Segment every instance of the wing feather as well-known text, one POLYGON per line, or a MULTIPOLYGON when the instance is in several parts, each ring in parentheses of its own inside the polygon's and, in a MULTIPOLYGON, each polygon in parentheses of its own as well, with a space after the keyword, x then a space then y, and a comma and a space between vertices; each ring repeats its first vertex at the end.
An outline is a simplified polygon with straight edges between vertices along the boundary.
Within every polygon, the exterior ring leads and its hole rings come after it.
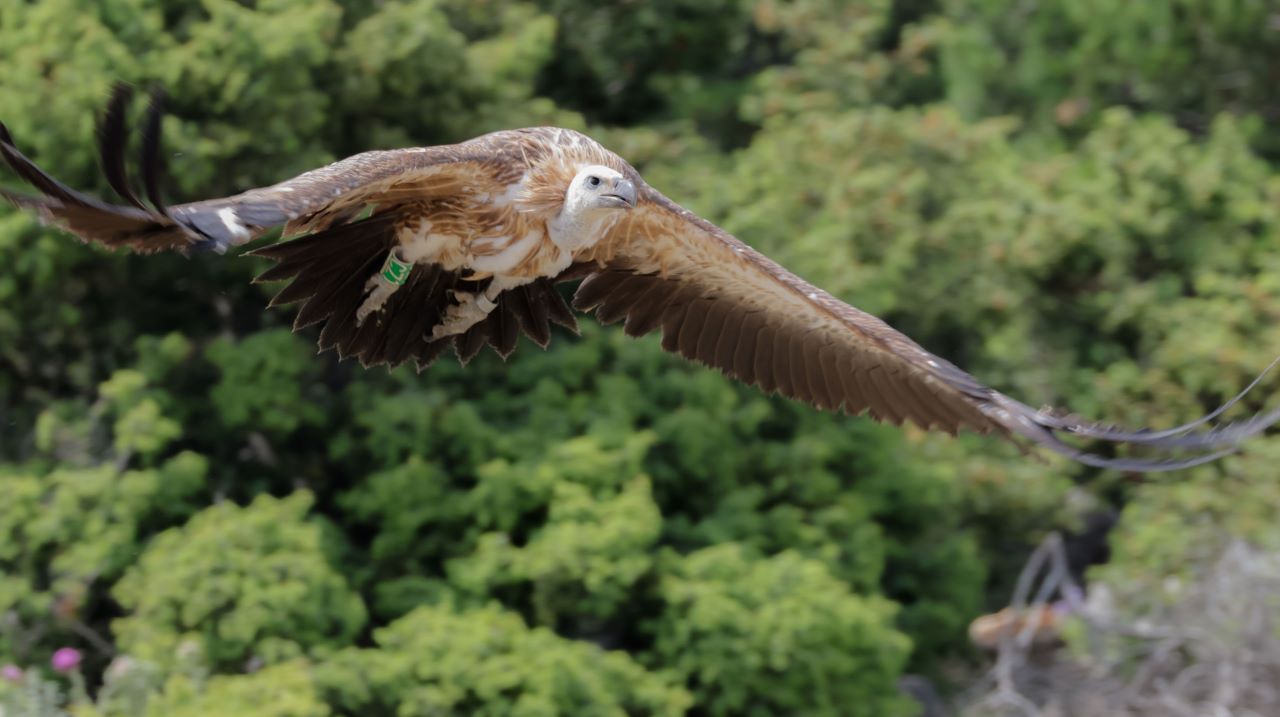
POLYGON ((510 301, 500 301, 486 322, 489 327, 489 342, 499 356, 505 359, 515 350, 520 333, 517 319, 510 301))
POLYGON ((114 88, 110 99, 98 127, 98 141, 101 167, 109 185, 117 194, 132 206, 143 211, 148 211, 147 207, 137 198, 129 182, 126 165, 127 133, 126 111, 133 94, 132 86, 125 83, 118 83, 114 88))
POLYGON ((518 287, 512 293, 512 301, 523 331, 538 345, 544 349, 548 346, 550 339, 550 324, 545 303, 534 296, 533 291, 529 285, 518 287))
POLYGON ((113 205, 74 190, 57 181, 19 151, 7 129, 0 125, 0 159, 40 193, 37 197, 0 191, 0 195, 19 207, 33 210, 46 222, 60 226, 85 241, 146 253, 165 250, 213 249, 220 252, 249 241, 283 224, 320 230, 352 220, 368 205, 392 204, 410 199, 420 201, 471 187, 481 191, 508 183, 520 169, 508 160, 520 151, 510 133, 487 135, 461 144, 364 152, 279 183, 227 197, 165 207, 158 187, 162 164, 159 142, 163 97, 155 92, 144 123, 140 165, 145 194, 155 207, 146 208, 129 185, 124 159, 128 136, 124 110, 133 92, 124 84, 116 88, 98 128, 99 153, 109 185, 132 206, 113 205))
POLYGON ((762 325, 756 336, 756 340, 754 349, 755 359, 753 371, 758 386, 766 392, 771 393, 778 389, 773 366, 773 361, 776 330, 773 326, 762 321, 762 325))
POLYGON ((722 328, 712 353, 712 357, 709 363, 732 368, 735 364, 735 356, 737 348, 743 342, 741 336, 742 328, 746 317, 743 313, 732 311, 731 307, 726 307, 722 328))
POLYGON ((561 326, 576 334, 580 332, 576 318, 570 308, 549 280, 542 280, 529 285, 534 299, 545 310, 547 318, 550 322, 561 326))
POLYGON ((661 324, 661 320, 672 295, 669 287, 664 285, 662 281, 654 277, 650 277, 649 287, 635 297, 635 303, 628 307, 624 327, 624 332, 633 337, 642 336, 654 330, 661 324))
POLYGON ((763 324, 750 312, 740 312, 743 318, 741 329, 738 336, 738 342, 733 351, 733 363, 724 365, 732 365, 732 375, 749 384, 758 384, 756 365, 756 343, 763 324))
POLYGON ((580 286, 573 300, 576 308, 595 311, 604 322, 624 321, 627 334, 639 336, 661 328, 663 349, 717 368, 743 382, 830 410, 857 414, 867 410, 875 420, 955 433, 966 430, 1026 440, 1091 466, 1141 471, 1167 470, 1201 464, 1231 451, 1241 441, 1280 421, 1280 408, 1239 423, 1199 431, 1227 407, 1191 423, 1163 431, 1132 431, 1086 422, 1076 417, 1037 411, 986 386, 961 369, 926 350, 879 319, 842 302, 806 282, 717 227, 677 205, 643 183, 640 202, 587 259, 599 266, 580 286), (1131 458, 1099 456, 1062 440, 1073 437, 1147 447, 1163 452, 1190 451, 1190 455, 1131 458))

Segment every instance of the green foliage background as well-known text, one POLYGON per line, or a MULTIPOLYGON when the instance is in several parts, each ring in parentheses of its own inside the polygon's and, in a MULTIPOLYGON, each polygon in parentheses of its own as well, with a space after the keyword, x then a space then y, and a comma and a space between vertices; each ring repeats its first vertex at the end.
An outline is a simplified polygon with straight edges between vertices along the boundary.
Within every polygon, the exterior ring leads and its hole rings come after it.
MULTIPOLYGON (((1227 533, 1280 544, 1280 441, 1263 439, 1218 464, 1140 483, 1053 460, 1035 461, 989 439, 925 436, 772 399, 586 321, 581 339, 561 332, 546 353, 527 343, 507 364, 488 354, 464 370, 446 359, 424 373, 367 371, 313 353, 314 333, 290 334, 288 311, 265 312, 255 259, 109 256, 4 208, 0 222, 0 661, 40 666, 59 645, 84 647, 90 687, 114 695, 107 646, 148 664, 146 715, 910 715, 895 679, 967 659, 966 622, 1002 602, 1027 546, 1096 505, 1124 506, 1110 574, 1159 585, 1227 533)), ((1280 50, 1274 7, 1261 0, 1042 0, 732 0, 619 3, 501 0, 0 0, 0 116, 29 154, 72 185, 103 192, 91 143, 94 118, 113 80, 163 84, 173 97, 165 137, 174 199, 197 199, 269 183, 363 149, 454 142, 493 129, 552 123, 586 130, 631 160, 658 189, 1014 396, 1132 424, 1165 425, 1200 415, 1242 386, 1280 350, 1280 146, 1274 58, 1280 50)), ((138 704, 103 698, 103 714, 139 714, 138 704)))

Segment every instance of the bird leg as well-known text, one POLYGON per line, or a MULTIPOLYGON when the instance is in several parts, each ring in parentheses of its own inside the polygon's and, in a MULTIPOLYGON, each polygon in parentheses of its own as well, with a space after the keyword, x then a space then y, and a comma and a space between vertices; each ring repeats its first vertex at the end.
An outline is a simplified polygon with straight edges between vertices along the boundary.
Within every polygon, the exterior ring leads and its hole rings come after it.
POLYGON ((479 322, 483 321, 496 306, 497 295, 500 291, 493 291, 493 283, 482 292, 477 293, 454 291, 453 296, 458 303, 449 306, 442 321, 432 329, 432 337, 436 339, 463 333, 479 322))
POLYGON ((482 321, 497 307, 497 298, 504 291, 527 282, 523 279, 495 276, 481 293, 453 291, 453 296, 457 303, 449 306, 440 324, 436 325, 432 331, 432 338, 437 339, 463 333, 482 321))
POLYGON ((381 270, 367 280, 364 289, 366 297, 356 311, 356 324, 360 326, 370 313, 381 311, 389 297, 406 282, 412 270, 413 261, 405 259, 401 247, 398 245, 391 249, 381 270))

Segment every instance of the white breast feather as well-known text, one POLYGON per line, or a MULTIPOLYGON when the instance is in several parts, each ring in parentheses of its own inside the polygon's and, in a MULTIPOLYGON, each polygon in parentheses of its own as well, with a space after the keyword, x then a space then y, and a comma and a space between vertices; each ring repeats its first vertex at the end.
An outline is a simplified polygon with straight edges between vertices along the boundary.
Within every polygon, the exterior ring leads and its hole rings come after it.
POLYGON ((530 253, 536 246, 543 236, 543 232, 535 229, 527 232, 520 238, 498 253, 486 256, 475 256, 470 259, 469 266, 474 270, 482 272, 503 273, 512 270, 527 258, 530 253))

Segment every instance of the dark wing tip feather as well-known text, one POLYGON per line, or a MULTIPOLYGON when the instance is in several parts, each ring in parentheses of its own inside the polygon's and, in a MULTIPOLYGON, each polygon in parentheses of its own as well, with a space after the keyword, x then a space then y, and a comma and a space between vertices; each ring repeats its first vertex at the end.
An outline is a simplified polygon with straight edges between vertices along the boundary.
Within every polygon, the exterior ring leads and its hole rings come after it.
POLYGON ((125 161, 128 134, 126 115, 127 107, 133 96, 133 87, 122 82, 115 85, 105 110, 98 125, 97 132, 100 164, 110 187, 123 199, 136 208, 146 210, 146 208, 133 192, 129 182, 125 161))
POLYGON ((40 214, 46 213, 51 202, 55 201, 45 197, 23 194, 12 192, 0 187, 0 198, 2 198, 17 208, 27 210, 33 210, 40 214))
POLYGON ((1212 425, 1207 430, 1199 431, 1243 399, 1280 360, 1277 359, 1242 391, 1217 409, 1191 422, 1165 430, 1132 430, 1084 422, 1074 417, 1062 417, 1039 411, 997 393, 988 413, 1011 432, 1085 465, 1133 472, 1156 472, 1182 469, 1201 465, 1238 451, 1241 444, 1280 422, 1280 408, 1256 414, 1248 419, 1222 425, 1212 425), (1139 447, 1156 451, 1158 455, 1148 458, 1110 458, 1091 453, 1064 442, 1065 437, 1090 439, 1117 445, 1139 447))
POLYGON ((580 330, 574 313, 551 281, 540 280, 530 285, 533 289, 535 300, 541 302, 545 307, 547 319, 552 323, 558 324, 572 332, 576 335, 580 335, 580 330))
POLYGON ((163 158, 160 150, 161 132, 167 96, 163 89, 157 86, 151 91, 149 105, 142 129, 142 140, 140 160, 144 190, 148 199, 156 211, 163 215, 167 214, 160 186, 160 180, 163 174, 163 158))
POLYGON ((165 95, 159 88, 152 90, 148 108, 143 121, 139 161, 141 181, 149 206, 131 189, 124 158, 128 143, 127 108, 134 90, 124 83, 116 85, 97 128, 98 149, 103 171, 109 184, 130 206, 109 204, 74 190, 51 177, 17 149, 8 130, 0 128, 0 157, 14 172, 44 195, 43 201, 20 199, 14 202, 37 211, 44 221, 55 224, 83 239, 145 253, 163 250, 211 250, 222 253, 251 239, 262 230, 283 223, 287 218, 281 208, 265 201, 248 202, 235 198, 208 201, 167 208, 160 190, 164 164, 160 145, 165 95))
POLYGON ((454 346, 455 356, 461 365, 465 366, 478 355, 488 341, 488 331, 484 324, 480 323, 473 326, 464 332, 454 336, 454 346))
POLYGON ((44 222, 56 225, 86 241, 94 241, 113 248, 124 248, 143 253, 165 250, 186 251, 201 239, 200 235, 171 220, 163 213, 145 207, 129 187, 123 161, 127 135, 125 110, 132 91, 127 85, 116 85, 98 129, 99 153, 108 182, 131 206, 113 205, 72 189, 52 177, 18 150, 7 128, 0 130, 0 158, 20 177, 40 192, 41 197, 27 197, 6 193, 5 198, 21 207, 35 211, 44 222))
POLYGON ((1209 424, 1232 408, 1253 391, 1280 362, 1278 356, 1243 389, 1218 408, 1191 422, 1159 431, 1151 430, 1125 431, 1113 426, 1106 426, 1070 415, 1056 415, 1044 411, 1040 412, 1038 421, 1044 426, 1082 437, 1114 442, 1186 448, 1214 448, 1233 444, 1257 434, 1280 420, 1280 409, 1253 417, 1245 421, 1214 427, 1203 433, 1192 433, 1195 429, 1209 424))
POLYGON ((56 180, 38 167, 19 150, 6 128, 0 140, 0 155, 8 166, 25 181, 37 189, 47 197, 64 202, 88 203, 97 202, 86 195, 82 195, 56 180))

